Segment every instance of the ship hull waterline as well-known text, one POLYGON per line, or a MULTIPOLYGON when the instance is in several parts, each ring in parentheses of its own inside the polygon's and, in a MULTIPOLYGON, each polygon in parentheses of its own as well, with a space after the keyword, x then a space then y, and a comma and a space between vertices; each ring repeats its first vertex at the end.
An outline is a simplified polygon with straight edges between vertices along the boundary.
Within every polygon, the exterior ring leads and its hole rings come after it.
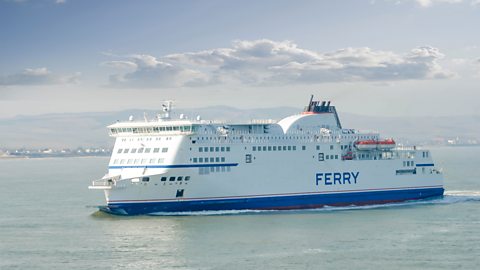
POLYGON ((371 205, 393 203, 408 201, 442 198, 444 193, 444 187, 439 187, 435 188, 428 188, 382 191, 359 192, 347 193, 323 194, 312 194, 289 196, 262 197, 246 198, 194 200, 182 199, 174 201, 144 201, 132 202, 110 203, 106 206, 100 206, 99 210, 106 213, 116 215, 143 215, 155 213, 189 212, 210 211, 237 210, 292 210, 321 208, 327 206, 354 206, 371 205))

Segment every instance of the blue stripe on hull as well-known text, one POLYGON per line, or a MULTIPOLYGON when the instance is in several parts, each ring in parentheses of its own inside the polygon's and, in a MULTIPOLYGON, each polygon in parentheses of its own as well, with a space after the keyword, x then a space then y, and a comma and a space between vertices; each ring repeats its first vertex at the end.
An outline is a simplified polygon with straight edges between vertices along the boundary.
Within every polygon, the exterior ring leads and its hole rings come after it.
POLYGON ((303 195, 289 196, 231 199, 206 200, 186 201, 160 202, 122 203, 112 203, 99 209, 112 214, 123 215, 138 215, 159 212, 183 212, 198 211, 259 209, 266 210, 297 209, 319 208, 326 205, 333 206, 378 204, 422 199, 443 196, 444 188, 429 188, 427 189, 415 189, 388 191, 380 191, 330 194, 303 195))

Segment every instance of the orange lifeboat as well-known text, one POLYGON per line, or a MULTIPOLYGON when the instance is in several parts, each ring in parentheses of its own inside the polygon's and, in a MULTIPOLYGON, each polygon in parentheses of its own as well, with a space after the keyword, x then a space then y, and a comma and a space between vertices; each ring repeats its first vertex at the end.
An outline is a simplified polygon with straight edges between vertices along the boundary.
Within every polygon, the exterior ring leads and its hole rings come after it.
POLYGON ((355 143, 355 147, 359 150, 372 150, 379 149, 381 150, 394 148, 396 144, 394 140, 392 139, 386 139, 384 140, 368 140, 358 141, 355 143))

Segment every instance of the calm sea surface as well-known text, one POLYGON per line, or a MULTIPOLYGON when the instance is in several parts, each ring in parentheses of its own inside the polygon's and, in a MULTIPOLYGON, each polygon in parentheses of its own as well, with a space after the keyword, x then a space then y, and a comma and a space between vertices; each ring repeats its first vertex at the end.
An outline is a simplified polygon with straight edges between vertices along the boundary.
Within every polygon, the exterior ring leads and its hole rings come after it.
POLYGON ((446 178, 446 197, 439 200, 371 207, 311 210, 305 211, 237 212, 213 212, 188 216, 159 216, 115 217, 97 212, 94 206, 104 204, 103 193, 87 190, 91 180, 103 176, 107 166, 108 158, 27 159, 21 160, 0 160, 0 269, 376 269, 480 269, 480 148, 432 148, 436 163, 443 167, 446 178))

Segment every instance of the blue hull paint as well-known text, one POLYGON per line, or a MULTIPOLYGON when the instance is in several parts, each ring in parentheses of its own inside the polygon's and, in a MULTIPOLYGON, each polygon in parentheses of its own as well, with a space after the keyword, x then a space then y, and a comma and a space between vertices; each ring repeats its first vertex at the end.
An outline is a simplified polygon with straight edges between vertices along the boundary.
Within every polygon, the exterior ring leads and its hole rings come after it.
POLYGON ((113 203, 106 206, 100 207, 100 210, 111 214, 122 215, 139 215, 160 212, 180 212, 201 211, 258 209, 265 210, 302 209, 319 208, 326 205, 333 206, 358 205, 379 204, 402 201, 423 199, 443 196, 444 188, 429 188, 427 189, 417 189, 386 191, 326 194, 306 195, 272 197, 229 199, 186 201, 158 202, 124 203, 113 203))

